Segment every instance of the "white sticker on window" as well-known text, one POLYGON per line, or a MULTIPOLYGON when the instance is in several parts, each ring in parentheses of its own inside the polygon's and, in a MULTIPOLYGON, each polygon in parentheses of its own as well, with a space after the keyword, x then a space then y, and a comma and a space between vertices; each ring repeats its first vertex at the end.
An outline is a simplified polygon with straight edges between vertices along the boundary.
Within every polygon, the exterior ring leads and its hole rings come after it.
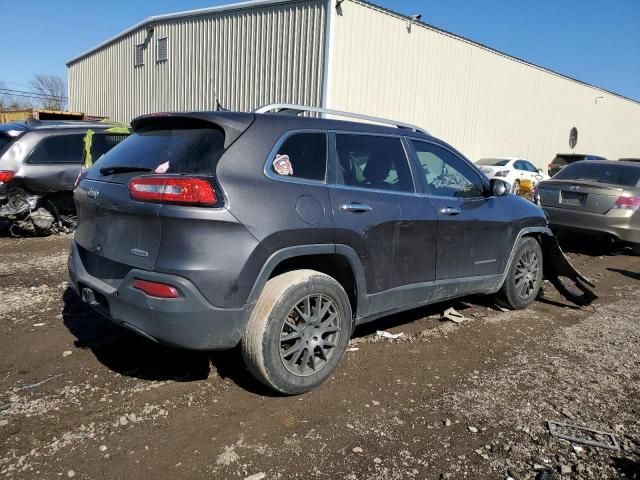
POLYGON ((276 173, 280 175, 285 176, 293 175, 293 168, 289 159, 289 155, 276 155, 276 156, 273 162, 273 166, 276 173))
POLYGON ((163 163, 156 167, 155 172, 156 173, 162 174, 167 172, 168 171, 170 166, 170 162, 168 161, 164 163, 163 163))

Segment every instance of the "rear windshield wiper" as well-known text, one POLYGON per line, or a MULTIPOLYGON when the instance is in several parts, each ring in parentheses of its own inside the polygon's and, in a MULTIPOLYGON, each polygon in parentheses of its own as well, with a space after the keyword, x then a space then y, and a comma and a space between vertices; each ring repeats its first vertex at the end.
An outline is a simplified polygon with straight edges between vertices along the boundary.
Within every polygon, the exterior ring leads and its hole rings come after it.
POLYGON ((116 166, 104 167, 99 170, 103 176, 116 174, 120 173, 143 172, 149 172, 153 170, 150 168, 134 166, 118 165, 114 165, 116 166))

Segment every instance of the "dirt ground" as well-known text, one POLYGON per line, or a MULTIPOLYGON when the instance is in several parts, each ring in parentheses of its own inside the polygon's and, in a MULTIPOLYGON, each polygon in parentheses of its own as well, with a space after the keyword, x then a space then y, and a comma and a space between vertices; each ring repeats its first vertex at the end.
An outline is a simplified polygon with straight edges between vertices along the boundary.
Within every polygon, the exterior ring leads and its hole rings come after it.
POLYGON ((487 298, 472 298, 385 318, 357 330, 350 349, 336 373, 318 390, 299 397, 276 397, 256 383, 244 368, 238 351, 211 354, 180 351, 155 345, 99 318, 66 289, 66 263, 69 235, 44 238, 0 238, 0 475, 9 478, 68 478, 97 479, 138 478, 277 479, 281 478, 374 479, 528 479, 546 476, 539 471, 548 468, 563 478, 640 478, 640 259, 622 251, 588 250, 569 245, 571 262, 596 282, 600 299, 591 307, 580 309, 565 304, 550 285, 545 288, 545 297, 523 312, 502 312, 487 298), (614 433, 620 450, 588 447, 549 436, 546 420, 564 421, 614 433), (470 319, 460 324, 440 321, 442 311, 452 305, 470 319), (376 329, 405 334, 395 341, 376 336, 376 329))

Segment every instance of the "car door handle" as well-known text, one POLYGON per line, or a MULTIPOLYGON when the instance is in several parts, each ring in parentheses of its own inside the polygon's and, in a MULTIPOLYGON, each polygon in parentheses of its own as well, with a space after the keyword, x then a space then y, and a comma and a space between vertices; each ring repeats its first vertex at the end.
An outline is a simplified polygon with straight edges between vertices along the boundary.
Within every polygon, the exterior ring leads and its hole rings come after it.
POLYGON ((350 203, 341 205, 340 209, 344 211, 352 212, 357 213, 361 213, 371 211, 372 209, 373 208, 368 205, 365 204, 354 202, 350 203))
POLYGON ((461 214, 462 212, 460 209, 451 207, 445 207, 440 210, 440 214, 446 215, 453 216, 461 214))

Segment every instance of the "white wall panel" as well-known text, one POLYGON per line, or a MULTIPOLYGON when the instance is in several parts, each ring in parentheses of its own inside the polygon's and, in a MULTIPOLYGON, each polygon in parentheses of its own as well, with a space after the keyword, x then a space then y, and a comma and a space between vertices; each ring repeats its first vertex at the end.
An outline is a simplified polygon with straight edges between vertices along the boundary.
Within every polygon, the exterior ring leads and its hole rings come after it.
POLYGON ((579 132, 578 152, 601 154, 613 159, 640 155, 640 104, 548 71, 422 24, 413 24, 409 32, 405 18, 359 0, 344 1, 333 17, 333 31, 327 107, 386 117, 417 124, 450 143, 473 159, 497 156, 521 156, 530 159, 540 167, 546 167, 556 153, 569 151, 568 141, 570 129, 575 126, 579 132))

